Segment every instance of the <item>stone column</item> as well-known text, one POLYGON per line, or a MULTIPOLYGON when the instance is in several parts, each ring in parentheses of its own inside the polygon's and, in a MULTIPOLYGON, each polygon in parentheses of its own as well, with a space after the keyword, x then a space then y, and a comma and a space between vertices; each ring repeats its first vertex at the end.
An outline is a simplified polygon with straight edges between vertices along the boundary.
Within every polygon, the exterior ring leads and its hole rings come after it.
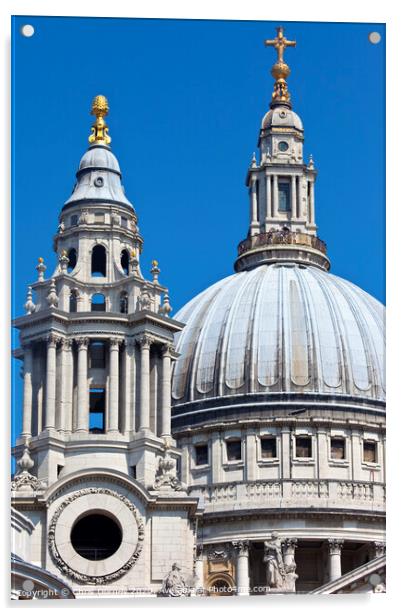
POLYGON ((310 190, 309 191, 309 220, 310 224, 314 224, 315 220, 315 196, 314 191, 315 189, 313 180, 310 180, 309 183, 310 190))
POLYGON ((132 339, 128 339, 126 342, 125 347, 123 351, 124 355, 123 370, 124 368, 124 398, 123 421, 122 427, 124 432, 131 432, 133 423, 131 412, 132 404, 132 393, 133 389, 132 384, 132 363, 134 360, 134 344, 132 339))
POLYGON ((107 428, 107 432, 117 433, 119 429, 119 340, 115 338, 110 338, 109 355, 109 405, 108 412, 109 414, 107 428))
POLYGON ((162 386, 161 419, 161 437, 166 437, 170 438, 171 434, 171 355, 173 351, 173 347, 167 344, 163 346, 162 355, 162 386))
POLYGON ((147 336, 143 336, 139 341, 141 350, 140 367, 140 409, 139 430, 149 430, 150 426, 150 353, 151 339, 147 336))
POLYGON ((77 378, 77 403, 78 407, 77 412, 77 421, 76 432, 88 432, 89 426, 89 417, 88 402, 89 398, 88 387, 88 350, 89 338, 78 338, 78 355, 77 378))
POLYGON ((271 180, 271 175, 267 174, 266 177, 266 222, 268 222, 267 218, 268 219, 272 219, 272 201, 271 180))
POLYGON ((278 215, 279 208, 278 199, 278 177, 275 173, 275 175, 273 175, 273 216, 275 219, 278 215))
POLYGON ((332 539, 328 539, 329 555, 329 581, 335 580, 341 577, 342 573, 341 566, 341 551, 343 546, 344 540, 342 539, 330 538, 332 539))
POLYGON ((60 372, 61 385, 60 390, 61 394, 60 405, 60 413, 57 424, 57 429, 64 431, 71 431, 71 413, 72 391, 72 383, 71 340, 64 337, 61 341, 60 372))
POLYGON ((56 347, 58 339, 54 334, 50 334, 47 339, 47 353, 46 376, 46 416, 44 429, 55 428, 55 414, 56 392, 56 347))
POLYGON ((249 541, 237 541, 232 543, 237 553, 236 568, 236 577, 237 595, 242 596, 249 595, 250 580, 249 577, 249 541))
MULTIPOLYGON (((297 181, 298 187, 298 218, 301 218, 303 215, 303 180, 302 176, 298 176, 298 183, 297 181)), ((308 223, 308 218, 307 221, 308 223)))
POLYGON ((291 216, 293 220, 297 218, 297 202, 296 181, 296 176, 292 174, 291 179, 291 216))
POLYGON ((258 225, 257 201, 257 181, 254 176, 251 181, 250 203, 251 211, 251 234, 254 235, 258 232, 259 223, 258 225))
POLYGON ((23 365, 24 373, 23 407, 23 420, 21 437, 30 437, 32 433, 32 383, 33 357, 32 346, 28 344, 23 346, 24 352, 24 361, 23 365))

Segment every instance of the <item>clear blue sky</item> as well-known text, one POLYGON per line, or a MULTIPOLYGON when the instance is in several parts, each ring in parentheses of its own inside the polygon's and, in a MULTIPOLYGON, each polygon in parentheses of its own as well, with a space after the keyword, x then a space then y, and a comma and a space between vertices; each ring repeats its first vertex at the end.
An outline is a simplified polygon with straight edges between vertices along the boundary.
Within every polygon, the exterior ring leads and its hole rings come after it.
MULTIPOLYGON (((232 272, 237 243, 246 236, 248 225, 248 196, 244 183, 248 165, 256 145, 261 118, 268 108, 273 82, 270 71, 276 53, 263 45, 264 39, 275 37, 275 22, 32 17, 13 18, 13 315, 22 315, 27 285, 36 279, 37 257, 42 256, 52 271, 56 259, 51 246, 59 211, 72 190, 80 157, 85 151, 92 121, 89 111, 93 96, 100 93, 108 96, 110 107, 109 123, 113 150, 119 159, 127 195, 135 206, 145 242, 141 270, 147 276, 152 258, 160 261, 161 282, 169 287, 174 311, 203 289, 232 272), (27 22, 37 30, 32 38, 23 38, 18 30, 27 22)), ((326 240, 334 274, 347 278, 384 302, 385 296, 385 29, 384 25, 282 22, 287 37, 298 41, 296 49, 287 49, 286 58, 293 72, 288 81, 294 109, 302 118, 305 130, 305 159, 312 152, 319 175, 316 186, 316 213, 320 238, 326 240), (376 46, 369 42, 368 33, 378 30, 383 40, 376 46)), ((19 432, 22 382, 15 371, 15 423, 19 432)))

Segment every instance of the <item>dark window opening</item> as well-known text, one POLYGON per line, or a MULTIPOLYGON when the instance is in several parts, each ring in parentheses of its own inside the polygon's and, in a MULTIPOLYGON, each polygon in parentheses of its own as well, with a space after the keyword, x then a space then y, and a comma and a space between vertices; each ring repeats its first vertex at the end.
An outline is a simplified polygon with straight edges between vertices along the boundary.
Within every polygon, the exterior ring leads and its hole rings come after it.
POLYGON ((120 313, 127 314, 128 312, 128 296, 126 292, 122 292, 120 296, 120 313))
POLYGON ((70 293, 69 300, 69 310, 72 314, 73 313, 77 312, 77 307, 78 293, 76 290, 72 290, 70 293))
POLYGON ((195 462, 196 466, 204 465, 208 464, 208 445, 204 444, 200 445, 196 445, 195 448, 195 462))
POLYGON ((64 467, 64 465, 57 465, 57 477, 59 477, 64 467))
POLYGON ((290 211, 291 207, 290 200, 290 183, 288 182, 278 181, 278 207, 279 211, 290 211))
POLYGON ((228 461, 241 460, 242 458, 241 445, 241 441, 239 440, 231 440, 226 442, 227 457, 228 461))
POLYGON ((77 226, 78 222, 78 215, 72 215, 70 219, 70 225, 73 226, 77 226))
POLYGON ((364 441, 363 446, 363 458, 364 462, 375 463, 377 462, 377 444, 373 441, 364 441))
POLYGON ((312 458, 312 444, 311 437, 296 437, 296 458, 312 458))
POLYGON ((127 275, 129 274, 129 254, 127 250, 125 248, 121 253, 121 266, 126 276, 127 275))
POLYGON ((67 268, 67 272, 70 273, 75 269, 77 262, 77 253, 75 248, 71 248, 68 253, 68 257, 69 261, 67 268))
POLYGON ((100 212, 95 212, 94 219, 95 224, 103 224, 104 222, 104 213, 100 212))
POLYGON ((74 549, 80 556, 89 560, 94 561, 103 560, 111 556, 117 551, 121 544, 122 540, 122 533, 121 529, 115 520, 105 515, 98 513, 90 513, 76 522, 72 529, 70 538, 74 549))
POLYGON ((128 221, 126 217, 121 217, 121 226, 127 228, 128 226, 128 221))
POLYGON ((130 467, 131 472, 131 476, 135 479, 137 478, 136 467, 135 465, 134 465, 130 467))
POLYGON ((105 432, 105 389, 94 389, 96 388, 90 390, 89 401, 89 432, 95 434, 101 434, 105 432))
POLYGON ((94 277, 106 277, 106 248, 102 245, 98 244, 93 247, 91 261, 91 275, 94 277))
POLYGON ((331 438, 331 458, 334 459, 345 459, 346 455, 345 454, 345 440, 342 438, 331 438))
POLYGON ((104 342, 98 341, 100 342, 96 341, 91 343, 90 348, 90 368, 97 369, 104 369, 105 367, 106 359, 105 346, 104 342))
POLYGON ((277 456, 276 437, 265 437, 261 439, 261 457, 265 459, 276 458, 277 456))
POLYGON ((102 312, 106 310, 106 307, 105 296, 102 294, 97 293, 92 296, 91 301, 91 311, 102 311, 102 312))

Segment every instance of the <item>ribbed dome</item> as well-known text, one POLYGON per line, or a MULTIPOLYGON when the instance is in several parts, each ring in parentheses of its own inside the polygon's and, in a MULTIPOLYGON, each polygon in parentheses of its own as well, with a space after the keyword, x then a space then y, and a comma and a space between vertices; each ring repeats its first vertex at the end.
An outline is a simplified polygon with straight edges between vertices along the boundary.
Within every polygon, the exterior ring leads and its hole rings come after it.
POLYGON ((80 161, 79 170, 90 168, 103 168, 120 173, 120 169, 118 161, 116 157, 107 146, 91 146, 85 153, 80 161))
POLYGON ((175 318, 187 325, 177 337, 177 351, 181 354, 174 367, 172 396, 176 404, 220 396, 265 392, 321 393, 384 400, 384 307, 378 301, 350 282, 312 266, 284 265, 264 265, 232 275, 215 284, 197 296, 179 311, 175 318))
POLYGON ((300 117, 293 111, 287 108, 283 107, 278 107, 268 111, 263 118, 261 126, 262 129, 268 129, 272 127, 286 127, 295 128, 300 131, 303 131, 303 125, 300 117))

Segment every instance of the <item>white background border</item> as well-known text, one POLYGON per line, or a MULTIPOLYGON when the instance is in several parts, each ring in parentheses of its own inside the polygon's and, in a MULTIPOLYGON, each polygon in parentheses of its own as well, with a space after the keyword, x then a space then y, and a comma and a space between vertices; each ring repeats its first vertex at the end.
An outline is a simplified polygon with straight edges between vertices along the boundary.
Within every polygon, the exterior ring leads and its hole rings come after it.
MULTIPOLYGON (((401 258, 402 202, 399 189, 401 173, 399 165, 401 125, 402 35, 401 3, 390 0, 365 1, 337 0, 331 3, 324 0, 288 0, 284 3, 271 3, 266 0, 243 1, 205 0, 201 3, 182 0, 155 0, 148 4, 136 1, 73 0, 66 1, 35 0, 35 2, 3 0, 0 6, 1 18, 2 65, 4 77, 0 96, 3 144, 0 154, 4 176, 0 206, 0 263, 1 367, 2 463, 1 482, 3 493, 1 512, 3 539, 3 566, 0 570, 3 608, 32 610, 73 608, 78 615, 85 607, 85 613, 117 607, 139 613, 155 609, 163 610, 163 614, 173 614, 184 609, 200 614, 212 610, 230 609, 236 612, 249 608, 266 611, 279 610, 285 615, 300 611, 311 614, 325 612, 327 616, 338 613, 343 607, 369 616, 385 609, 397 608, 402 597, 400 548, 402 535, 400 527, 402 516, 401 480, 402 464, 401 454, 402 414, 399 389, 402 309, 401 258), (388 461, 387 550, 387 595, 360 596, 356 595, 266 598, 227 598, 196 600, 150 600, 146 599, 66 601, 43 601, 28 604, 8 601, 9 577, 9 500, 10 368, 10 236, 10 149, 11 145, 10 122, 10 18, 12 14, 63 16, 146 17, 261 20, 281 21, 325 21, 386 23, 387 31, 387 293, 388 346, 387 350, 388 402, 387 426, 389 434, 388 461)), ((28 118, 36 131, 41 129, 34 125, 35 118, 28 118)), ((349 49, 345 43, 345 55, 349 49)), ((364 120, 370 125, 370 117, 364 120)))

